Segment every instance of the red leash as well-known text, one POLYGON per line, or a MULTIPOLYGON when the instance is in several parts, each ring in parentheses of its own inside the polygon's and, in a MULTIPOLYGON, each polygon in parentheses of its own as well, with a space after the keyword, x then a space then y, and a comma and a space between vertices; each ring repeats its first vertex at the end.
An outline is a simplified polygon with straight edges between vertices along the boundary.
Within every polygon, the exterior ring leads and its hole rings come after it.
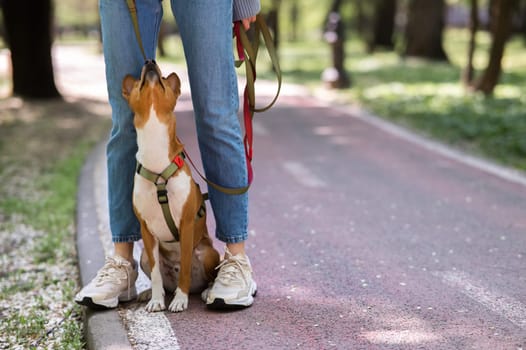
MULTIPOLYGON (((255 106, 250 104, 248 88, 248 82, 244 90, 244 96, 243 111, 245 131, 244 142, 246 162, 247 163, 248 181, 249 186, 253 180, 253 170, 251 165, 253 153, 253 135, 252 120, 255 106)), ((240 31, 243 30, 241 22, 236 22, 234 25, 234 34, 235 32, 237 50, 239 61, 251 65, 253 76, 253 83, 256 79, 256 68, 251 60, 246 60, 244 47, 241 38, 240 31)))

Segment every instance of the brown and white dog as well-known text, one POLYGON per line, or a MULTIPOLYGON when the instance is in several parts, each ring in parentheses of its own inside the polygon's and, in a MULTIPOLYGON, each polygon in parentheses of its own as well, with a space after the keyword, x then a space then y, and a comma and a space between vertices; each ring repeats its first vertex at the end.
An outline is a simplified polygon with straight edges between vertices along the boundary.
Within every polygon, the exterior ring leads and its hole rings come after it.
MULTIPOLYGON (((129 75, 124 78, 122 88, 123 95, 133 112, 138 144, 137 162, 154 174, 160 174, 177 158, 178 169, 170 178, 165 181, 170 213, 179 232, 180 242, 174 242, 174 236, 168 226, 159 203, 156 184, 137 173, 134 180, 133 201, 135 213, 140 223, 144 248, 141 258, 141 268, 152 279, 151 297, 146 307, 148 312, 165 310, 164 290, 176 293, 169 307, 170 312, 179 312, 188 308, 188 296, 190 292, 201 292, 215 277, 215 268, 219 262, 219 254, 214 248, 206 227, 206 216, 197 215, 203 203, 203 196, 198 186, 193 180, 188 166, 179 155, 183 150, 183 146, 176 137, 176 119, 173 111, 180 93, 180 78, 173 72, 167 78, 162 77, 161 72, 155 61, 146 61, 139 80, 129 75)), ((146 298, 150 295, 147 291, 146 298)))

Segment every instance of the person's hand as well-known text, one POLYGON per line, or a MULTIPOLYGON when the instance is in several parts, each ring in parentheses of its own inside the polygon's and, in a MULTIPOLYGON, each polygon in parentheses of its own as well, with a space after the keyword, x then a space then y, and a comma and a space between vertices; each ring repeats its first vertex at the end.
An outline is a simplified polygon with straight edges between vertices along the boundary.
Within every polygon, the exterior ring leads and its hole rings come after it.
POLYGON ((256 21, 256 16, 251 16, 253 17, 246 18, 241 20, 242 23, 245 30, 249 30, 250 26, 250 24, 256 21))

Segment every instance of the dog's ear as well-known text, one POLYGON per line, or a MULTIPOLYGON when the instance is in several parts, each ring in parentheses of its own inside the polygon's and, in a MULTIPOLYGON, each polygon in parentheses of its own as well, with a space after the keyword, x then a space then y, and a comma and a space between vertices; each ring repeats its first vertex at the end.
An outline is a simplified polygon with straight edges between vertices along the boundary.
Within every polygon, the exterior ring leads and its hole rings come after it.
POLYGON ((122 96, 128 101, 132 90, 135 83, 135 77, 134 79, 131 75, 127 75, 123 80, 122 87, 122 96))
POLYGON ((181 83, 179 78, 176 73, 171 73, 166 79, 166 81, 168 85, 175 94, 177 96, 181 95, 180 94, 180 87, 181 83))

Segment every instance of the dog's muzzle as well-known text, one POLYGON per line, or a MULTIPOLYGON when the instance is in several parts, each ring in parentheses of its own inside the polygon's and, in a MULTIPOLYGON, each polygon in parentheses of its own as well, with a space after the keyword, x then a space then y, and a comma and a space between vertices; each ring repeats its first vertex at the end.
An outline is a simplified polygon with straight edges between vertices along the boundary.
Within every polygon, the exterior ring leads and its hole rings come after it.
POLYGON ((160 74, 159 69, 155 61, 156 60, 146 60, 142 71, 142 80, 141 85, 142 87, 145 83, 147 81, 153 84, 158 83, 159 83, 161 78, 160 74))

